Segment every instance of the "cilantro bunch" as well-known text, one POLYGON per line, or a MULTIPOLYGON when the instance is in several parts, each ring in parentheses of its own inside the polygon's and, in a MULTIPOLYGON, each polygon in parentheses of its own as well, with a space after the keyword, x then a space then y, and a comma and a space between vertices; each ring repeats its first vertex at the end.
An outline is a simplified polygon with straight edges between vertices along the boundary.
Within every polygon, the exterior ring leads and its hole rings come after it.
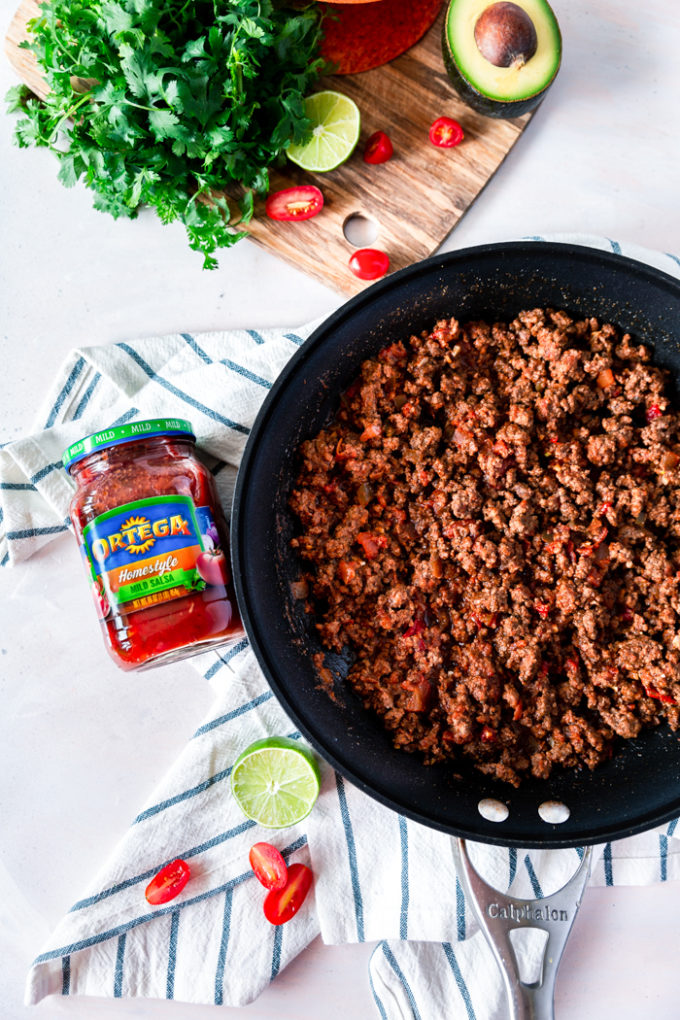
POLYGON ((135 217, 141 205, 153 206, 164 223, 179 220, 185 225, 191 247, 204 255, 204 268, 216 268, 215 251, 246 236, 230 219, 244 227, 252 217, 254 196, 268 191, 268 169, 291 142, 305 141, 311 127, 303 112, 303 98, 324 65, 317 52, 322 32, 316 6, 294 11, 267 0, 49 0, 30 24, 32 39, 27 45, 34 52, 51 92, 43 104, 21 85, 8 93, 9 109, 23 114, 15 128, 15 141, 20 147, 47 146, 60 158, 59 179, 69 188, 80 179, 95 192, 94 206, 115 216, 135 217), (238 195, 239 216, 233 216, 223 190, 238 195))

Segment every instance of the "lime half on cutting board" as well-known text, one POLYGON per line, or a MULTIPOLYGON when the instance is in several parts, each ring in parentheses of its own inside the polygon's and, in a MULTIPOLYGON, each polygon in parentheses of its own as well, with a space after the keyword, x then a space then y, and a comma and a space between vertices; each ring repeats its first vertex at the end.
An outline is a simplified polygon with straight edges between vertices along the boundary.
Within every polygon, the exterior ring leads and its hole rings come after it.
POLYGON ((312 123, 312 132, 310 140, 303 144, 291 144, 285 152, 290 160, 308 171, 321 172, 329 171, 339 166, 350 156, 358 141, 360 130, 360 112, 356 104, 348 97, 334 91, 323 91, 307 97, 304 101, 304 112, 312 123))
POLYGON ((271 828, 282 828, 290 826, 305 818, 310 812, 318 796, 320 787, 320 773, 317 763, 310 752, 291 739, 274 737, 254 742, 238 757, 232 771, 231 784, 233 795, 246 816, 264 826, 271 828))

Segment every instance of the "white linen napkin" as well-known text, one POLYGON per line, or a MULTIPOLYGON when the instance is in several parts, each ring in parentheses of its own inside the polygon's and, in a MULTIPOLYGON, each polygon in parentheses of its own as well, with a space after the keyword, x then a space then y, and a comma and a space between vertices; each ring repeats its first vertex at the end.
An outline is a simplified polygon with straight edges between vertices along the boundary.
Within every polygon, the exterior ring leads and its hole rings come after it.
MULTIPOLYGON (((208 653, 192 660, 217 693, 212 710, 80 900, 60 922, 30 970, 25 999, 33 1004, 48 994, 164 997, 194 1002, 242 1005, 252 1000, 320 930, 326 943, 380 940, 370 962, 369 977, 379 1015, 384 1018, 487 1020, 504 1015, 500 976, 465 902, 456 877, 450 837, 412 822, 373 801, 324 765, 321 798, 307 821, 276 834, 244 819, 229 793, 230 768, 238 753, 253 740, 276 733, 300 738, 275 699, 244 640, 228 650, 208 653), (289 859, 311 862, 315 877, 314 893, 296 917, 284 927, 269 927, 260 910, 263 891, 248 869, 248 848, 261 838, 277 844, 289 859), (178 856, 189 861, 193 877, 179 897, 163 907, 149 908, 143 888, 161 865, 178 856)), ((243 331, 162 337, 73 351, 40 413, 33 435, 0 448, 0 564, 16 564, 67 528, 67 508, 72 489, 59 459, 66 446, 90 432, 128 420, 182 414, 193 422, 202 450, 214 459, 213 468, 225 507, 229 506, 236 467, 255 414, 275 376, 312 328, 295 331, 243 331)), ((591 880, 597 884, 646 884, 680 878, 680 847, 674 823, 602 848, 591 880)), ((578 863, 577 850, 540 852, 475 846, 475 858, 486 877, 519 896, 538 896, 563 885, 578 863)), ((559 238, 625 253, 680 277, 680 259, 601 239, 559 238)))

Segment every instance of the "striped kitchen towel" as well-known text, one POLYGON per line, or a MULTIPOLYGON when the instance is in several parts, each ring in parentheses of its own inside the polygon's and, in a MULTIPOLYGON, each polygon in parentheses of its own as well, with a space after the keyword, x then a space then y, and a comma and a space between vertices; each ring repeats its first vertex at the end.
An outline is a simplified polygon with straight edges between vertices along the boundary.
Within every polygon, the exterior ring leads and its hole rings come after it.
MULTIPOLYGON (((304 824, 273 834, 244 819, 229 794, 229 771, 239 752, 253 740, 276 733, 301 739, 269 689, 245 640, 226 651, 211 652, 192 660, 217 693, 213 708, 95 878, 43 946, 28 976, 27 1001, 34 1004, 47 995, 148 996, 202 1003, 241 1005, 251 1001, 320 930, 326 943, 377 941, 368 972, 378 1012, 383 1018, 489 1018, 503 1015, 500 980, 490 953, 478 933, 456 877, 450 838, 409 820, 374 802, 326 766, 318 804, 304 824), (315 874, 314 893, 291 924, 272 929, 260 913, 262 891, 248 869, 248 850, 259 838, 275 842, 289 859, 310 862, 315 874), (162 865, 179 855, 191 864, 193 878, 176 900, 152 909, 144 899, 144 886, 162 865)), ((62 449, 86 433, 126 420, 183 414, 193 422, 202 450, 209 456, 225 506, 230 505, 235 470, 256 411, 276 375, 313 327, 295 331, 182 334, 74 351, 41 412, 33 435, 0 448, 0 563, 16 564, 66 529, 71 485, 60 463, 62 449)), ((680 845, 674 824, 602 848, 591 879, 598 884, 643 884, 680 878, 680 845)), ((577 867, 577 851, 539 852, 476 846, 477 864, 489 881, 520 896, 539 896, 560 886, 577 867)), ((672 257, 598 240, 594 246, 619 250, 680 276, 680 263, 672 257)))

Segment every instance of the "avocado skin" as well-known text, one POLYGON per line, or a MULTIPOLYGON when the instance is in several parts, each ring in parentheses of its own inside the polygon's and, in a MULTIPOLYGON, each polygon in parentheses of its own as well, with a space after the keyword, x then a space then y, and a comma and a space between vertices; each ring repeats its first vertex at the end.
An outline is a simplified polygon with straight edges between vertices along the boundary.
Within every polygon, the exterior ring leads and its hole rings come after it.
POLYGON ((448 19, 445 17, 442 34, 442 47, 444 64, 449 80, 464 102, 478 113, 492 118, 511 119, 516 118, 535 109, 539 105, 554 81, 560 66, 559 62, 551 80, 538 93, 524 99, 515 101, 505 101, 495 100, 482 94, 473 87, 469 80, 462 75, 454 61, 449 44, 447 30, 448 19))

